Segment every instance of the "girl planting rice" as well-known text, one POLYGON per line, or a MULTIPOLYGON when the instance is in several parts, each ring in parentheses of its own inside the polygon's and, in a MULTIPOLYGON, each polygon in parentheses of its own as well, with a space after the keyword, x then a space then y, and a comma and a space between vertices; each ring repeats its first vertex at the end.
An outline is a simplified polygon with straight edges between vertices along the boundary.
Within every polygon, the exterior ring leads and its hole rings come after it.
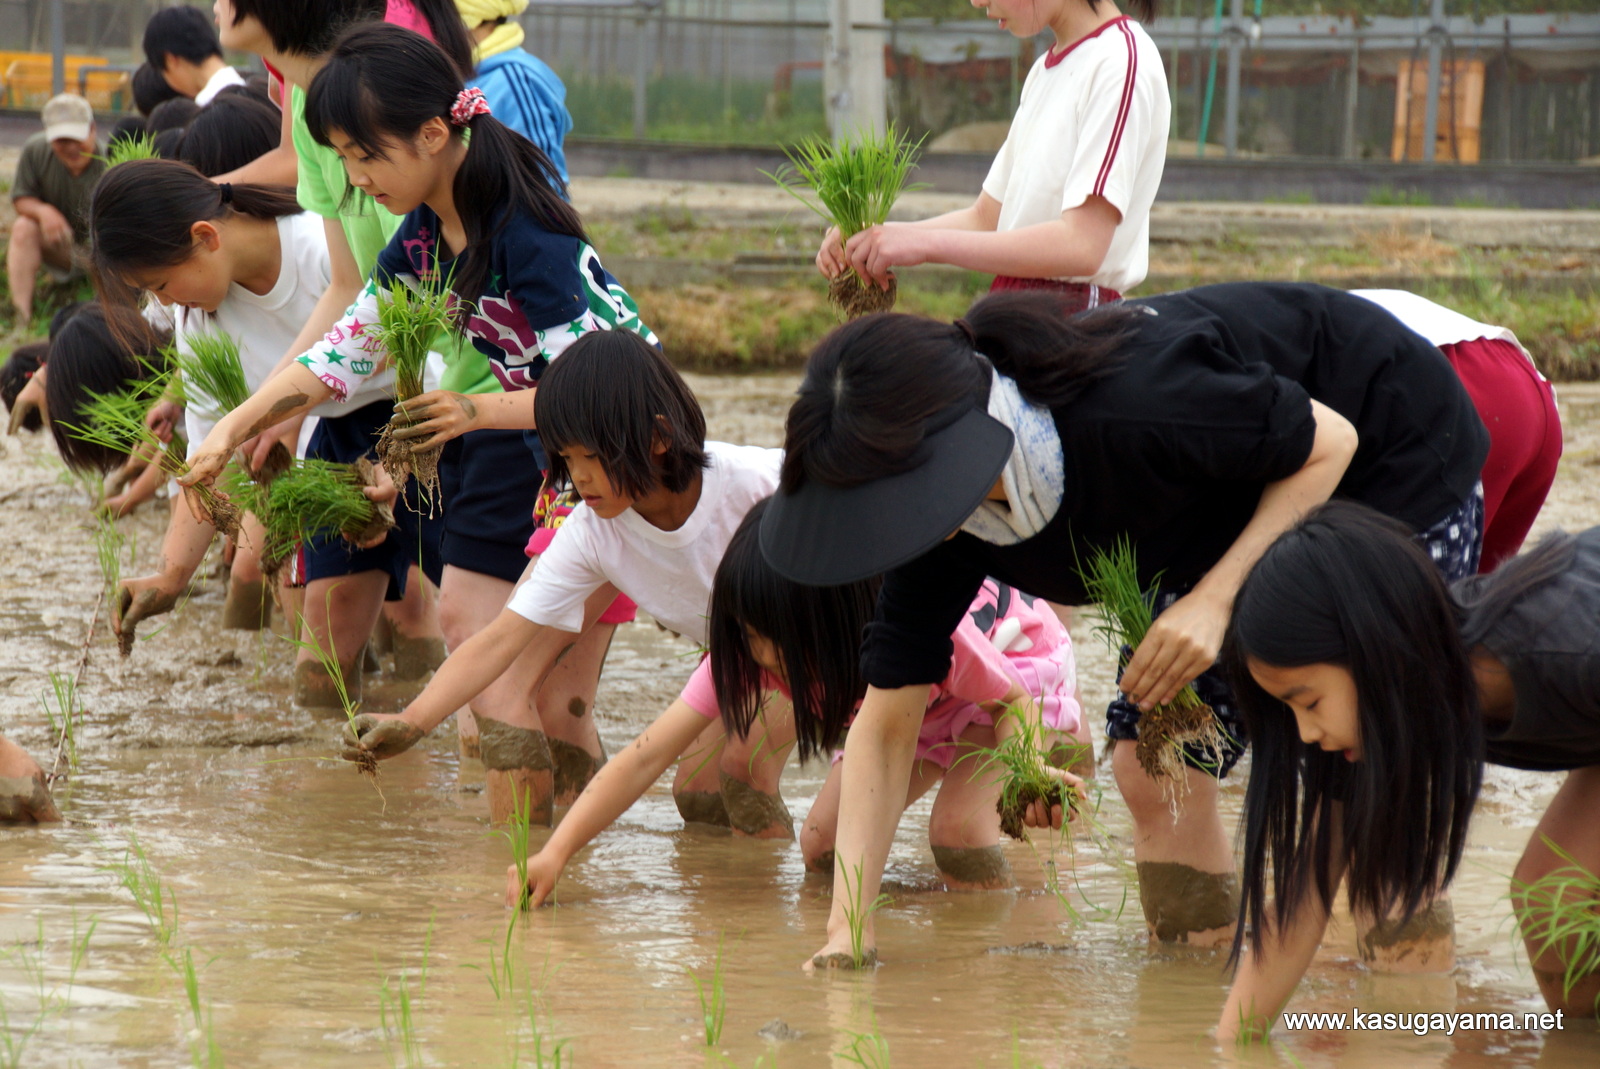
MULTIPOLYGON (((709 718, 719 718, 730 735, 746 736, 760 727, 763 711, 792 702, 795 729, 803 759, 837 748, 863 691, 855 652, 840 636, 858 634, 871 619, 877 584, 871 580, 837 587, 805 587, 781 578, 762 559, 757 539, 765 501, 757 503, 741 523, 717 568, 710 601, 710 650, 675 702, 644 732, 600 771, 543 849, 527 861, 528 901, 535 908, 547 898, 573 854, 617 819, 676 760, 693 761, 688 752, 709 718)), ((1010 871, 1000 847, 999 782, 976 758, 1023 727, 1045 727, 1053 738, 1070 741, 1081 723, 1072 693, 1073 666, 1070 642, 1048 606, 988 581, 953 636, 955 652, 950 674, 935 688, 918 732, 917 756, 906 805, 939 783, 929 825, 929 839, 940 873, 952 888, 990 888, 1010 885, 1010 871), (1010 705, 1017 715, 998 715, 1010 705)), ((831 873, 842 765, 836 762, 805 823, 801 841, 808 868, 831 873)), ((522 890, 517 865, 508 869, 507 905, 517 904, 522 890)), ((1048 767, 1045 775, 1068 788, 1081 783, 1070 774, 1048 767)))
POLYGON ((1409 918, 1451 881, 1461 860, 1470 815, 1481 785, 1484 762, 1544 771, 1570 770, 1516 865, 1511 895, 1538 985, 1551 1009, 1593 1016, 1600 994, 1600 920, 1594 912, 1600 889, 1600 697, 1593 685, 1600 610, 1600 529, 1550 537, 1490 575, 1467 577, 1448 587, 1406 528, 1357 505, 1330 502, 1269 545, 1238 592, 1223 653, 1255 752, 1245 803, 1244 897, 1233 945, 1239 971, 1216 1031, 1224 1039, 1265 1034, 1308 966, 1328 922, 1333 895, 1343 878, 1357 911, 1409 918), (1268 869, 1275 901, 1267 905, 1268 869))
MULTIPOLYGON (((520 428, 532 428, 534 389, 545 367, 583 333, 614 328, 635 331, 654 341, 628 295, 603 268, 547 159, 534 145, 494 120, 479 92, 463 90, 459 75, 441 51, 414 33, 376 24, 354 30, 339 42, 311 87, 305 115, 313 136, 340 156, 353 186, 404 220, 348 314, 315 346, 263 387, 247 406, 219 425, 202 450, 221 458, 242 439, 321 400, 344 398, 385 368, 389 356, 373 328, 399 288, 447 287, 455 296, 454 323, 467 341, 452 355, 458 369, 483 368, 503 392, 470 394, 441 389, 402 406, 407 424, 393 435, 416 450, 444 446, 441 610, 452 649, 457 647, 498 613, 523 567, 542 457, 537 439, 525 442, 520 428)), ((474 703, 474 714, 502 723, 520 723, 539 674, 525 660, 474 703)), ((573 741, 592 766, 600 750, 591 719, 566 717, 587 736, 573 741)), ((597 673, 610 627, 591 638, 581 661, 597 673)), ((491 770, 531 774, 548 768, 548 745, 517 758, 546 763, 491 770)), ((510 793, 495 789, 490 806, 498 818, 510 813, 510 793)))
POLYGON ((815 352, 787 424, 784 482, 763 520, 762 548, 775 568, 796 581, 829 585, 887 573, 861 655, 868 692, 846 744, 834 909, 824 959, 845 949, 849 903, 874 901, 898 802, 910 775, 916 723, 929 690, 949 670, 950 633, 986 575, 1061 604, 1088 600, 1078 565, 1124 541, 1137 555, 1139 585, 1154 595, 1156 619, 1126 665, 1108 723, 1118 784, 1134 816, 1142 905, 1156 937, 1202 943, 1224 938, 1236 914, 1231 852, 1216 810, 1217 783, 1244 748, 1236 710, 1223 682, 1211 673, 1234 592, 1254 557, 1305 509, 1336 492, 1383 508, 1420 534, 1450 576, 1467 575, 1476 566, 1482 504, 1477 482, 1488 440, 1466 394, 1439 352, 1370 302, 1314 285, 1212 286, 1068 318, 1054 297, 1021 293, 991 294, 954 325, 892 315, 867 318, 836 330, 815 352), (1188 754, 1187 791, 1180 806, 1133 759, 1142 711, 1171 702, 1191 680, 1228 738, 1220 753, 1188 754), (852 894, 842 879, 859 867, 852 894))
MULTIPOLYGON (((993 289, 1040 288, 1057 292, 1070 312, 1113 301, 1145 278, 1148 258, 1148 216, 1164 167, 1170 105, 1161 59, 1152 39, 1111 0, 972 0, 1012 35, 1026 41, 1049 29, 1055 43, 1029 72, 1008 134, 972 206, 916 223, 887 223, 865 229, 842 243, 837 228, 829 231, 816 258, 818 269, 831 280, 851 270, 888 291, 895 267, 943 262, 995 275, 993 289)), ((1147 22, 1156 18, 1156 0, 1134 0, 1124 6, 1147 22)))
MULTIPOLYGON (((708 637, 706 613, 712 578, 727 542, 750 507, 776 487, 780 452, 704 441, 704 415, 687 385, 659 351, 631 331, 608 331, 585 335, 546 371, 535 396, 535 413, 551 462, 550 483, 559 488, 569 484, 583 498, 496 618, 450 656, 421 695, 399 717, 360 717, 361 748, 383 758, 404 751, 523 657, 538 684, 560 654, 589 628, 620 591, 637 600, 661 626, 704 645, 708 637)), ((685 819, 729 823, 745 835, 792 837, 792 822, 776 790, 794 734, 786 709, 768 716, 762 738, 725 747, 721 725, 700 723, 698 756, 682 768, 675 788, 685 819)), ((494 726, 483 738, 485 764, 494 769, 506 753, 544 754, 540 720, 525 715, 494 726)), ((549 758, 523 767, 548 781, 549 758)), ((548 804, 533 811, 548 823, 548 804)))
MULTIPOLYGON (((97 187, 90 211, 96 273, 103 300, 131 308, 144 290, 168 310, 181 363, 193 363, 207 340, 221 336, 236 341, 244 394, 260 386, 297 335, 330 280, 328 257, 321 219, 302 211, 292 194, 276 187, 212 183, 186 164, 151 159, 113 167, 97 187)), ((117 630, 130 636, 139 621, 168 611, 176 604, 202 560, 214 532, 175 501, 157 572, 122 582, 117 608, 117 630)), ((262 550, 259 525, 235 559, 233 577, 223 615, 223 627, 261 628, 268 605, 263 577, 254 557, 262 550)), ((214 386, 210 394, 187 382, 183 415, 187 443, 196 448, 230 405, 243 399, 226 397, 214 386)), ((277 471, 285 467, 290 455, 281 442, 275 442, 277 471)))

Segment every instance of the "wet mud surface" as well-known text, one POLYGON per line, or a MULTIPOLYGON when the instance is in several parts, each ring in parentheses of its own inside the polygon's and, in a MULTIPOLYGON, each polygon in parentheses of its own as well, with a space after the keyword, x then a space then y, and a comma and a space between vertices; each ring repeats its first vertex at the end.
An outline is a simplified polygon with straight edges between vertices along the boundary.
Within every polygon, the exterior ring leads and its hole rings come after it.
MULTIPOLYGON (((1149 945, 1137 896, 1127 814, 1103 768, 1100 836, 1003 844, 1017 891, 943 893, 927 842, 928 798, 913 806, 894 840, 885 884, 893 898, 875 916, 883 967, 806 977, 799 968, 825 941, 829 882, 807 872, 797 843, 734 838, 724 829, 683 824, 665 776, 614 827, 571 861, 551 907, 530 914, 505 942, 507 842, 490 830, 482 764, 462 761, 453 724, 382 767, 382 797, 336 755, 344 717, 293 707, 293 648, 274 633, 222 629, 223 587, 211 564, 175 614, 144 623, 131 657, 121 659, 102 613, 78 688, 77 767, 54 787, 63 823, 0 831, 0 996, 14 1031, 39 1021, 35 961, 49 993, 25 1066, 189 1066, 196 1025, 170 958, 190 950, 211 1034, 231 1066, 356 1067, 406 1063, 403 1040, 380 1007, 404 977, 415 999, 412 1018, 424 1065, 477 1066, 532 1064, 528 1001, 545 1036, 570 1040, 579 1066, 840 1065, 858 1035, 878 1030, 899 1066, 1031 1065, 1514 1066, 1580 1067, 1600 1064, 1595 1025, 1570 1022, 1564 1033, 1281 1032, 1273 1048, 1219 1053, 1207 1037, 1227 990, 1219 953, 1149 945), (163 948, 115 871, 134 838, 180 908, 176 935, 163 948), (699 1003, 686 969, 710 977, 720 950, 728 1005, 719 1061, 702 1047, 699 1003), (488 980, 501 946, 509 946, 514 980, 497 998, 488 980), (97 924, 71 986, 72 939, 97 924), (1046 888, 1054 864, 1066 905, 1046 888)), ((81 490, 61 480, 45 438, 0 442, 0 728, 50 770, 57 741, 39 697, 50 673, 76 670, 101 586, 81 490)), ((1509 921, 1508 875, 1561 777, 1491 769, 1453 899, 1460 962, 1451 977, 1379 977, 1362 968, 1347 915, 1337 920, 1290 1010, 1541 1012, 1544 1008, 1509 921)), ((607 751, 614 754, 671 701, 693 666, 692 647, 645 622, 619 628, 594 707, 607 751)), ((1569 451, 1538 530, 1600 524, 1600 389, 1562 387, 1569 451)), ((716 438, 775 444, 794 379, 693 377, 716 438)), ((1113 666, 1086 613, 1074 626, 1087 707, 1104 709, 1113 666)), ((420 685, 385 672, 365 678, 363 711, 397 711, 420 685)), ((147 506, 121 526, 135 538, 139 575, 156 557, 165 506, 147 506)), ((806 813, 828 769, 817 765, 788 769, 782 795, 794 815, 806 813)), ((1249 757, 1222 788, 1225 818, 1237 818, 1249 757)))

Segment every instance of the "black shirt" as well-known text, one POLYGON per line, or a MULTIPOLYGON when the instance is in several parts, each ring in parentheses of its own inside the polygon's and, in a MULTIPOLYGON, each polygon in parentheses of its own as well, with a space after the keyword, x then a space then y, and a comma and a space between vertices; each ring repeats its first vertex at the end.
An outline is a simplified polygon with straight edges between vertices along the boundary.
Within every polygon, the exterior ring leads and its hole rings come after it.
POLYGON ((1313 397, 1353 422, 1361 443, 1336 493, 1373 506, 1421 531, 1465 501, 1479 477, 1488 446, 1488 436, 1455 372, 1437 349, 1370 301, 1316 285, 1239 283, 1206 287, 1129 303, 1144 308, 1116 369, 1052 414, 1061 440, 1065 478, 1062 505, 1044 531, 1013 546, 994 546, 964 532, 887 575, 862 650, 863 677, 880 689, 937 682, 948 672, 952 633, 985 575, 1061 604, 1087 600, 1077 568, 1093 551, 1126 536, 1136 549, 1142 584, 1184 588, 1198 581, 1221 558, 1253 516, 1263 487, 1297 472, 1308 459, 1316 430, 1308 398, 1313 397))
POLYGON ((1533 770, 1564 770, 1600 764, 1600 528, 1592 528, 1576 536, 1576 552, 1568 569, 1523 595, 1491 625, 1482 643, 1509 668, 1515 697, 1515 708, 1509 725, 1491 725, 1486 733, 1486 755, 1492 763, 1533 770))

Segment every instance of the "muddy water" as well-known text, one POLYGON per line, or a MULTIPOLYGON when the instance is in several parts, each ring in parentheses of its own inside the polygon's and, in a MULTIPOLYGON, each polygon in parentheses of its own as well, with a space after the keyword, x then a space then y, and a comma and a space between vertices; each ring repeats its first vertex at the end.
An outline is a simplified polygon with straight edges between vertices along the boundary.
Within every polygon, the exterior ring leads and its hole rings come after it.
MULTIPOLYGON (((934 890, 925 800, 908 815, 895 843, 878 934, 886 966, 872 976, 803 977, 797 966, 823 942, 829 887, 804 874, 798 848, 683 827, 663 782, 568 868, 559 901, 510 935, 511 987, 491 985, 508 918, 499 901, 509 848, 486 827, 480 770, 462 767, 448 728, 381 772, 381 795, 348 766, 326 760, 337 724, 288 705, 290 651, 282 640, 219 630, 220 583, 209 578, 161 633, 145 637, 126 663, 101 632, 90 642, 75 772, 56 790, 69 824, 0 834, 0 991, 13 1036, 39 1025, 19 1063, 29 1066, 186 1066, 208 1033, 231 1066, 407 1065, 403 1028, 381 1008, 406 985, 420 1065, 534 1065, 533 1026, 551 1043, 567 1038, 580 1066, 844 1065, 857 1035, 879 1031, 897 1065, 1187 1065, 1237 1061, 1265 1065, 1597 1065, 1600 1047, 1592 1022, 1558 1033, 1465 1033, 1452 1037, 1366 1032, 1283 1034, 1271 1049, 1221 1054, 1205 1036, 1224 999, 1225 979, 1213 954, 1148 948, 1132 882, 1128 817, 1111 789, 1102 806, 1103 832, 1050 848, 1008 845, 1019 892, 953 895, 934 890), (178 904, 177 934, 164 949, 110 867, 135 835, 178 904), (727 1022, 715 1056, 705 1051, 691 969, 710 978, 721 947, 727 1022), (203 1026, 196 1028, 181 978, 169 963, 187 948, 196 967, 203 1026), (70 987, 71 939, 94 919, 95 929, 70 987), (1045 888, 1052 859, 1069 878, 1060 899, 1045 888)), ((46 442, 9 440, 0 464, 0 727, 49 766, 55 741, 37 699, 47 672, 74 670, 100 581, 78 491, 59 482, 46 442)), ((1374 978, 1357 965, 1351 932, 1333 932, 1291 1009, 1541 1011, 1509 924, 1505 878, 1558 778, 1492 770, 1455 898, 1462 961, 1453 978, 1374 978)), ((691 666, 687 645, 641 623, 621 630, 597 704, 607 745, 614 753, 671 698, 691 666)), ((1566 388, 1569 452, 1543 526, 1599 523, 1600 390, 1566 388)), ((792 379, 696 379, 716 437, 774 443, 792 379)), ((1080 665, 1089 708, 1104 707, 1111 678, 1105 653, 1081 627, 1080 665)), ((784 791, 797 815, 806 812, 823 769, 790 769, 784 791)), ((369 706, 397 709, 416 687, 369 676, 369 706)), ((161 521, 150 508, 126 524, 148 565, 161 521)), ((1228 820, 1236 818, 1244 777, 1235 775, 1224 792, 1228 820)))

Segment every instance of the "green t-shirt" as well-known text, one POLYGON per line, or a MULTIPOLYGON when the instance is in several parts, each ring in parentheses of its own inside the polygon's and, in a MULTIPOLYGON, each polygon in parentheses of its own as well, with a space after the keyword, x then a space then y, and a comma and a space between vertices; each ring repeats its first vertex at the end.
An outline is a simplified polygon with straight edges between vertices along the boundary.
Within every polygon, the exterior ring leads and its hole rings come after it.
POLYGON ((97 154, 81 174, 74 176, 55 155, 44 132, 40 131, 26 141, 21 153, 11 190, 13 202, 20 197, 35 197, 51 205, 61 212, 72 227, 75 242, 81 245, 88 244, 88 220, 90 200, 94 188, 108 164, 97 154))
MULTIPOLYGON (((400 225, 403 218, 382 208, 370 196, 349 186, 344 166, 337 153, 313 140, 304 118, 305 94, 296 86, 290 91, 293 142, 299 159, 297 197, 302 208, 341 223, 359 271, 370 277, 379 255, 400 225)), ((445 370, 439 386, 447 391, 470 394, 501 392, 502 388, 492 372, 486 357, 450 331, 435 339, 432 348, 445 356, 445 370)))

